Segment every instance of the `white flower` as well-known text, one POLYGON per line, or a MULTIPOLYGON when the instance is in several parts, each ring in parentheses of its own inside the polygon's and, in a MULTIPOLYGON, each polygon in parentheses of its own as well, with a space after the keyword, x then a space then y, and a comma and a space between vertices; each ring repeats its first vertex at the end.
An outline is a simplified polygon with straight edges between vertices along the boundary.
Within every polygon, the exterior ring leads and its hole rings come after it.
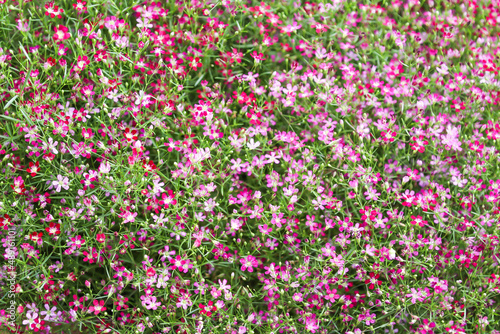
POLYGON ((99 171, 104 174, 109 173, 110 171, 110 165, 108 161, 106 161, 102 163, 101 164, 99 167, 99 171))
POLYGON ((149 19, 145 18, 144 19, 140 18, 138 19, 137 20, 137 27, 140 28, 152 28, 153 26, 153 24, 149 23, 150 21, 149 19))
POLYGON ((247 147, 251 150, 255 149, 259 147, 261 143, 258 140, 256 143, 252 137, 247 144, 247 147))

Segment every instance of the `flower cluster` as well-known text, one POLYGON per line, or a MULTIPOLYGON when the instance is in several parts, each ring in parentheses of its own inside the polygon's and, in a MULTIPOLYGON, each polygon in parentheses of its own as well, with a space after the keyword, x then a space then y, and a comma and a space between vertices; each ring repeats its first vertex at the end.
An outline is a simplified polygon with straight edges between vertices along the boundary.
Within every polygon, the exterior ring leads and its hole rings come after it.
POLYGON ((85 333, 319 333, 359 334, 364 333, 498 333, 500 274, 500 90, 499 86, 500 4, 498 0, 443 1, 322 1, 154 0, 64 1, 0 0, 0 16, 4 25, 0 32, 0 256, 6 261, 0 262, 0 331, 54 333, 80 330, 85 333))

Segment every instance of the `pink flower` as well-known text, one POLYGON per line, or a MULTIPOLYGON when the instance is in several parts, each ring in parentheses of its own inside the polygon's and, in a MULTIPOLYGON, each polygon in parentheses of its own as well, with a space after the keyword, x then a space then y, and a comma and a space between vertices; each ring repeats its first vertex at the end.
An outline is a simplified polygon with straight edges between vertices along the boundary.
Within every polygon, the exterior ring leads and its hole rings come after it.
POLYGON ((313 313, 310 317, 306 317, 305 327, 307 331, 314 333, 316 333, 316 331, 319 328, 318 319, 316 319, 316 315, 314 314, 313 313))
POLYGON ((247 270, 249 272, 253 272, 253 268, 258 266, 258 262, 256 258, 254 256, 250 255, 245 258, 241 258, 240 261, 240 262, 242 265, 241 270, 243 271, 247 270))
POLYGON ((149 310, 151 309, 156 310, 161 304, 161 302, 157 302, 157 297, 155 296, 148 296, 142 295, 140 298, 144 307, 149 310))
POLYGON ((68 177, 63 177, 62 175, 58 175, 57 178, 57 180, 52 181, 52 187, 53 187, 57 188, 55 190, 56 192, 60 192, 63 187, 66 190, 70 189, 69 188, 69 184, 70 182, 68 177))
POLYGON ((118 215, 119 217, 124 219, 123 224, 136 221, 135 220, 135 216, 136 217, 138 213, 137 212, 133 213, 129 211, 122 211, 122 213, 118 215))
POLYGON ((68 28, 62 25, 59 25, 55 27, 54 28, 55 33, 54 33, 53 37, 56 42, 59 41, 63 41, 70 38, 71 37, 71 33, 70 35, 68 28))
POLYGON ((432 327, 433 328, 436 326, 434 322, 429 322, 429 320, 428 319, 424 319, 419 331, 422 334, 428 334, 435 333, 432 331, 432 327))
POLYGON ((100 302, 96 300, 93 301, 93 306, 90 306, 88 310, 90 314, 91 313, 94 312, 95 315, 97 315, 101 312, 102 312, 106 311, 106 307, 104 307, 104 300, 101 300, 100 302))

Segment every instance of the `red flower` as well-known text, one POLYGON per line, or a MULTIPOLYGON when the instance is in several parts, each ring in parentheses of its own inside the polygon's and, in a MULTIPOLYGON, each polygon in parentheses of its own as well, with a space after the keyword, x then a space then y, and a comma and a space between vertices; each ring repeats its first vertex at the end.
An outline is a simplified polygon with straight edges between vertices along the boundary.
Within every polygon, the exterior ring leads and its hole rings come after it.
POLYGON ((168 147, 168 152, 172 152, 173 150, 174 149, 178 151, 180 151, 180 147, 177 146, 180 144, 180 141, 175 141, 171 138, 169 138, 169 143, 164 143, 164 145, 168 147))
POLYGON ((484 148, 484 144, 482 144, 478 141, 476 140, 473 144, 472 141, 469 145, 469 147, 472 151, 476 151, 480 153, 482 153, 482 151, 484 148))
POLYGON ((87 7, 84 5, 86 5, 86 1, 81 0, 77 0, 77 1, 73 6, 78 12, 79 13, 85 12, 87 11, 87 7))
POLYGON ((2 229, 7 230, 10 225, 11 225, 11 219, 9 215, 5 214, 4 215, 3 217, 0 217, 0 229, 2 229))
POLYGON ((215 253, 214 257, 216 260, 220 257, 226 258, 229 256, 226 254, 229 250, 229 248, 228 247, 224 247, 223 244, 219 243, 218 243, 214 249, 213 248, 212 252, 215 253))
POLYGON ((48 233, 51 236, 55 234, 55 235, 59 235, 60 233, 60 224, 52 222, 51 222, 49 226, 45 229, 48 233))
POLYGON ((424 138, 421 134, 418 139, 415 136, 411 138, 416 142, 410 143, 412 150, 417 151, 421 153, 425 152, 425 145, 428 145, 428 141, 424 140, 424 138))
POLYGON ((31 201, 36 202, 40 201, 41 203, 41 207, 44 208, 48 202, 49 205, 51 202, 50 197, 49 199, 50 194, 47 192, 44 194, 39 194, 31 201))
POLYGON ((47 153, 49 154, 44 155, 44 158, 49 161, 53 161, 55 159, 55 155, 51 152, 47 153))
POLYGON ((45 68, 46 66, 47 68, 55 66, 57 64, 57 60, 51 57, 48 57, 45 64, 45 68))
POLYGON ((107 59, 108 57, 108 55, 106 51, 104 50, 98 50, 94 56, 95 61, 99 62, 107 59))
POLYGON ((234 63, 235 60, 237 63, 241 63, 243 58, 243 53, 238 51, 238 50, 233 48, 233 52, 229 52, 225 53, 229 56, 229 59, 230 63, 234 63))
POLYGON ((138 138, 137 134, 137 130, 131 130, 128 128, 126 128, 124 132, 124 135, 127 140, 128 141, 137 140, 138 138))
POLYGON ((241 92, 239 95, 237 91, 233 91, 233 97, 237 102, 241 104, 245 104, 249 105, 253 103, 256 100, 252 92, 248 96, 245 92, 241 92))
MULTIPOLYGON (((67 279, 72 281, 75 282, 77 281, 77 278, 73 272, 71 272, 67 275, 67 279)), ((71 307, 71 302, 70 305, 71 307)))
POLYGON ((31 240, 36 243, 40 240, 42 239, 43 235, 43 233, 41 232, 32 232, 29 237, 30 239, 31 240))
POLYGON ((365 281, 365 284, 370 284, 369 287, 369 289, 374 289, 375 285, 381 285, 382 282, 379 280, 378 279, 380 275, 378 274, 374 275, 376 274, 372 272, 372 273, 369 274, 370 278, 365 281))
POLYGON ((36 176, 36 175, 40 169, 39 166, 39 162, 37 161, 34 165, 33 162, 29 162, 29 169, 28 167, 27 171, 32 177, 36 176))
POLYGON ((76 63, 73 68, 72 70, 78 72, 79 72, 85 69, 87 65, 91 64, 90 63, 90 59, 86 56, 79 56, 76 63))
POLYGON ((62 18, 61 14, 65 11, 61 8, 60 8, 52 2, 49 2, 45 4, 46 11, 45 14, 46 16, 50 16, 51 18, 55 18, 56 16, 60 19, 62 18))
POLYGON ((192 69, 196 71, 197 69, 202 67, 202 63, 201 63, 199 58, 197 57, 187 57, 188 61, 189 60, 188 64, 192 69))
POLYGON ((148 172, 151 172, 157 169, 157 167, 152 160, 147 161, 145 160, 144 159, 143 166, 143 167, 146 171, 145 176, 148 176, 148 172))
POLYGON ((266 59, 262 53, 257 53, 257 51, 253 51, 251 55, 254 59, 256 63, 258 63, 266 59))
POLYGON ((207 305, 199 304, 199 308, 201 309, 200 314, 204 314, 208 316, 209 317, 211 317, 213 311, 214 313, 217 309, 217 307, 213 305, 213 301, 209 301, 207 305))

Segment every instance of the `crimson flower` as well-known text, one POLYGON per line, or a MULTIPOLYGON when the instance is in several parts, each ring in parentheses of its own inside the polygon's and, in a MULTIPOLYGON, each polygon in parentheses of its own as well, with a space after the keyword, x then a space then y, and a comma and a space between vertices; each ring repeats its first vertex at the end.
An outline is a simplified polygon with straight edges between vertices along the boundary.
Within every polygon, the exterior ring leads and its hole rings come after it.
POLYGON ((146 171, 145 176, 148 176, 148 172, 151 172, 157 169, 157 167, 154 163, 154 162, 150 160, 148 161, 144 160, 143 165, 143 167, 146 171))
POLYGON ((45 229, 48 233, 51 236, 55 234, 55 235, 59 235, 60 233, 60 224, 52 222, 51 222, 49 226, 45 229))
POLYGON ((375 287, 375 285, 381 285, 382 282, 379 280, 378 279, 380 276, 380 274, 376 274, 372 272, 372 273, 369 274, 370 278, 365 281, 365 284, 369 284, 369 289, 374 289, 375 287))
POLYGON ((195 71, 199 68, 203 67, 202 66, 202 63, 201 63, 199 58, 197 57, 187 57, 188 61, 189 59, 188 65, 195 71))
POLYGON ((8 228, 11 224, 11 219, 9 215, 5 213, 3 217, 0 217, 0 229, 2 229, 7 230, 8 228))
POLYGON ((36 175, 40 169, 39 167, 39 163, 38 161, 34 164, 33 162, 29 162, 29 168, 27 168, 27 172, 33 177, 36 176, 36 175))
POLYGON ((62 15, 61 14, 65 11, 61 8, 60 8, 52 2, 49 2, 45 4, 46 11, 45 14, 47 16, 51 16, 49 17, 54 18, 57 16, 60 20, 62 17, 62 15))
POLYGON ((201 309, 200 314, 204 314, 209 317, 211 317, 213 311, 214 313, 217 309, 217 307, 213 305, 213 301, 209 301, 207 305, 199 304, 199 308, 201 309))
POLYGON ((43 235, 43 233, 41 232, 32 232, 29 237, 30 239, 31 240, 36 243, 40 240, 42 239, 43 235))
POLYGON ((138 138, 137 134, 137 130, 131 130, 128 128, 126 128, 124 132, 124 135, 127 140, 128 141, 137 140, 138 138))
POLYGON ((87 11, 87 7, 85 6, 87 2, 82 0, 77 0, 77 2, 73 4, 73 8, 74 6, 75 10, 77 10, 79 14, 87 11))

